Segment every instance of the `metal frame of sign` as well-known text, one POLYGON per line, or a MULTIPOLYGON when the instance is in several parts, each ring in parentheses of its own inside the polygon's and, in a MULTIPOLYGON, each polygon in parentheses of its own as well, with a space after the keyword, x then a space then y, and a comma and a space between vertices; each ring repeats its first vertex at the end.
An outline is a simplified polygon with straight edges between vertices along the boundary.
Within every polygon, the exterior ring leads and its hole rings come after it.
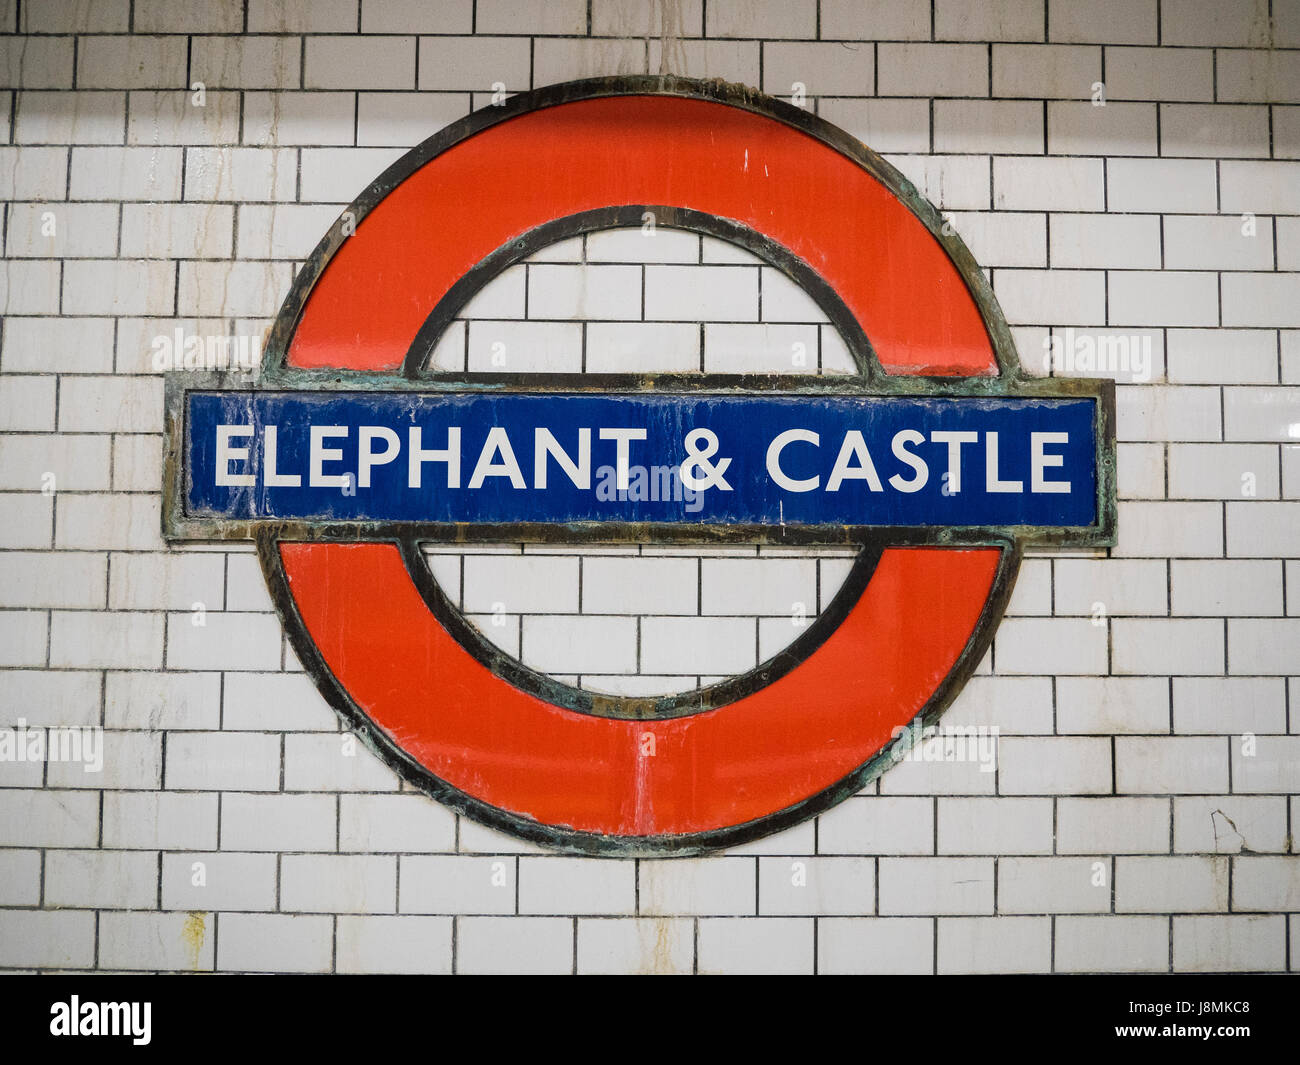
POLYGON ((737 85, 665 76, 629 76, 572 82, 524 93, 455 122, 396 161, 344 211, 300 270, 269 335, 260 377, 232 372, 175 371, 166 375, 166 421, 162 527, 167 540, 253 539, 277 609, 297 656, 324 696, 374 752, 399 775, 449 807, 490 827, 570 853, 648 857, 685 856, 745 843, 799 823, 855 793, 895 762, 908 737, 889 743, 859 769, 823 792, 755 821, 683 836, 606 836, 549 825, 495 807, 437 778, 380 730, 334 677, 298 614, 278 547, 279 541, 386 542, 397 545, 411 578, 438 621, 478 660, 508 683, 565 709, 602 717, 653 721, 716 709, 768 685, 801 664, 833 633, 867 587, 884 548, 892 546, 987 546, 1001 549, 992 590, 958 660, 910 725, 932 726, 970 677, 992 642, 1027 546, 1099 548, 1115 544, 1115 382, 1103 379, 1029 377, 1022 372, 1006 322, 982 270, 954 230, 900 172, 850 135, 805 110, 737 85), (1005 526, 949 529, 931 528, 674 525, 654 523, 443 525, 352 522, 239 521, 185 516, 184 394, 215 389, 260 390, 471 392, 689 392, 700 395, 771 391, 808 395, 1088 398, 1095 400, 1097 523, 1090 528, 1005 526), (539 226, 490 254, 447 292, 419 330, 399 374, 287 367, 288 346, 313 287, 349 234, 382 199, 424 164, 467 137, 526 112, 597 97, 650 94, 688 97, 741 108, 795 127, 855 161, 906 205, 945 250, 967 287, 987 328, 998 373, 964 378, 884 373, 859 322, 827 282, 777 242, 740 223, 697 211, 651 205, 614 207, 560 218, 539 226), (523 665, 480 634, 442 592, 421 554, 420 542, 550 542, 838 544, 861 548, 852 569, 830 604, 790 646, 749 672, 697 691, 647 698, 602 695, 563 683, 523 665), (655 212, 655 225, 704 233, 744 247, 810 293, 843 338, 859 372, 845 375, 589 374, 430 373, 425 367, 430 350, 464 304, 502 270, 557 240, 606 228, 640 226, 645 211, 655 212))

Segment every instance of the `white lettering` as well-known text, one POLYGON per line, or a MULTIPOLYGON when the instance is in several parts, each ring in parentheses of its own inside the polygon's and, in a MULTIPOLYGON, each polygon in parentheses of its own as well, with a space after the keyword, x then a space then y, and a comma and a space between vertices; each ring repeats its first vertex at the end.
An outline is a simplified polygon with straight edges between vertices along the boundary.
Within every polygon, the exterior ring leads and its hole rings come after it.
POLYGON ((997 432, 987 432, 986 437, 986 491, 990 493, 1023 493, 1023 482, 1018 480, 1001 480, 999 472, 999 440, 997 432))
POLYGON ((313 487, 345 487, 351 483, 348 474, 324 474, 323 469, 324 462, 341 460, 343 454, 342 449, 324 447, 325 439, 346 438, 349 430, 347 426, 312 426, 310 432, 310 450, 309 485, 313 487))
POLYGON ((1047 481, 1044 477, 1044 470, 1049 467, 1060 467, 1064 465, 1064 456, 1057 454, 1047 455, 1044 450, 1046 444, 1068 444, 1068 432, 1031 432, 1031 491, 1035 493, 1069 493, 1071 489, 1070 481, 1047 481))
POLYGON ((799 493, 814 490, 820 485, 820 476, 798 479, 788 477, 780 467, 780 454, 787 444, 797 441, 819 446, 819 434, 811 430, 795 428, 781 432, 770 442, 766 455, 766 466, 768 474, 777 485, 787 491, 799 493))
POLYGON ((445 462, 447 466, 447 488, 456 488, 460 487, 460 428, 455 426, 448 427, 448 443, 445 449, 422 449, 422 429, 415 425, 409 429, 408 487, 418 488, 422 486, 421 482, 422 462, 445 462))
POLYGON ((845 435, 840 450, 826 486, 826 492, 838 492, 844 479, 859 479, 866 480, 871 491, 876 492, 883 492, 883 486, 871 458, 862 433, 857 430, 849 430, 845 435), (850 459, 858 459, 858 466, 849 466, 850 459))
POLYGON ((264 430, 263 459, 264 473, 263 478, 265 486, 272 487, 301 487, 301 476, 297 474, 282 474, 277 471, 278 425, 267 425, 264 430))
POLYGON ((469 489, 475 489, 481 487, 486 477, 509 477, 513 488, 524 490, 527 486, 505 429, 498 426, 490 429, 468 484, 469 489), (501 461, 493 461, 499 453, 501 461))
POLYGON ((547 457, 552 456, 576 487, 588 491, 591 481, 591 429, 581 427, 578 432, 578 463, 574 462, 548 429, 538 427, 535 431, 534 487, 540 489, 547 489, 547 457))
POLYGON ((249 449, 245 447, 239 448, 231 446, 231 439, 237 437, 252 437, 254 427, 246 425, 217 425, 216 432, 217 464, 215 482, 217 486, 254 486, 256 482, 255 474, 236 474, 230 472, 229 465, 232 461, 247 462, 249 457, 249 449))
POLYGON ((931 442, 948 444, 948 494, 958 494, 961 490, 961 447, 963 443, 973 443, 978 441, 978 434, 973 431, 935 431, 930 434, 931 442))
POLYGON ((929 471, 924 459, 906 449, 905 444, 919 445, 925 441, 924 435, 917 430, 905 429, 895 434, 891 448, 894 455, 913 469, 915 473, 911 480, 906 480, 897 474, 890 477, 889 482, 896 490, 907 493, 919 491, 928 481, 929 471))
POLYGON ((359 430, 358 485, 368 489, 371 485, 371 471, 374 466, 387 464, 396 459, 400 449, 400 439, 395 431, 385 426, 361 426, 359 430), (376 453, 372 445, 377 438, 383 440, 386 446, 382 452, 376 453))
POLYGON ((600 428, 599 433, 600 440, 612 440, 616 441, 615 488, 619 491, 627 491, 629 486, 630 442, 634 440, 645 440, 647 436, 646 429, 608 428, 600 428))

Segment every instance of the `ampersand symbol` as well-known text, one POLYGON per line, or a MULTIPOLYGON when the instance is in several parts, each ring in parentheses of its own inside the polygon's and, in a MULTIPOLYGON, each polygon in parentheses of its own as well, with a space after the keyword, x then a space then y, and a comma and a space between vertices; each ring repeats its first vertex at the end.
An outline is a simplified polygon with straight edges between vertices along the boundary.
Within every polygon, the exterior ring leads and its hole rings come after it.
POLYGON ((722 458, 715 464, 709 460, 718 452, 719 444, 717 435, 709 429, 697 428, 686 435, 684 441, 689 457, 681 464, 681 481, 688 489, 700 491, 713 487, 729 491, 733 488, 723 476, 731 463, 731 457, 722 458), (697 477, 694 471, 700 472, 697 477))

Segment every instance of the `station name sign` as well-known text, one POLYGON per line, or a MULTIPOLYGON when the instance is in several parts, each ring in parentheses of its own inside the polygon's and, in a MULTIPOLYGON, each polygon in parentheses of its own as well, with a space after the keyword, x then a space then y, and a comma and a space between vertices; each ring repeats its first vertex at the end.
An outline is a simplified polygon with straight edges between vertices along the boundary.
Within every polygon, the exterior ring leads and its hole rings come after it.
MULTIPOLYGON (((179 370, 167 374, 162 531, 170 540, 251 540, 295 656, 343 721, 401 778, 470 820, 570 854, 649 857, 698 855, 788 829, 859 793, 935 723, 987 656, 1027 549, 1101 549, 1116 543, 1115 382, 1025 373, 986 274, 938 210, 886 161, 820 117, 742 86, 655 75, 592 79, 545 87, 473 113, 398 159, 358 197, 305 261, 268 336, 259 376, 179 370), (841 339, 854 372, 751 373, 771 356, 731 364, 740 372, 519 372, 537 359, 454 370, 430 356, 468 302, 497 276, 557 242, 646 224, 740 247, 809 296, 841 339), (485 542, 678 547, 694 555, 718 545, 837 545, 853 556, 834 591, 819 585, 819 609, 781 649, 731 676, 699 678, 693 646, 682 651, 680 689, 648 692, 599 679, 633 667, 588 640, 592 677, 550 673, 490 637, 443 586, 423 551, 429 541, 468 551, 485 542)), ((690 566, 657 576, 695 596, 699 577, 690 566)))
POLYGON ((1104 392, 1060 394, 1060 381, 1052 394, 987 395, 952 385, 947 394, 771 393, 360 390, 312 391, 186 389, 175 399, 179 484, 168 512, 172 535, 243 535, 260 523, 346 526, 419 528, 439 539, 467 527, 511 540, 596 522, 611 534, 631 525, 666 534, 709 526, 772 539, 838 542, 852 529, 943 530, 960 541, 961 531, 1014 527, 1084 543, 1103 524, 1098 492, 1098 466, 1104 434, 1104 392))

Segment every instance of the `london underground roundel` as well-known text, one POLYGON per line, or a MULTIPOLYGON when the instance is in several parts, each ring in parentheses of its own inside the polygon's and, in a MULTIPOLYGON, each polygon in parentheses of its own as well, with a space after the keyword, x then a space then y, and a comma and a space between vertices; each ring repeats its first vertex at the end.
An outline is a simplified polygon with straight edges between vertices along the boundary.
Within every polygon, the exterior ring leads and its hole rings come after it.
POLYGON ((1114 543, 1113 384, 1101 380, 1024 378, 990 286, 967 249, 900 173, 846 134, 809 113, 735 85, 647 77, 577 81, 512 98, 449 127, 396 162, 343 213, 300 272, 272 330, 261 375, 169 373, 164 531, 170 539, 252 538, 295 651, 328 700, 390 767, 443 803, 487 825, 570 852, 646 856, 692 853, 752 840, 824 811, 886 770, 917 726, 935 722, 987 651, 1026 546, 1097 546, 1114 543), (639 698, 598 695, 532 669, 488 642, 444 594, 422 559, 421 544, 431 542, 853 545, 857 557, 839 593, 790 646, 745 674, 679 695, 639 698), (554 241, 617 226, 641 226, 648 212, 656 225, 705 233, 742 246, 804 288, 839 331, 857 367, 854 375, 433 373, 429 352, 468 299, 501 271, 554 241), (681 490, 648 497, 625 490, 635 465, 666 470, 681 490), (598 467, 614 470, 615 492, 597 492, 598 467))

